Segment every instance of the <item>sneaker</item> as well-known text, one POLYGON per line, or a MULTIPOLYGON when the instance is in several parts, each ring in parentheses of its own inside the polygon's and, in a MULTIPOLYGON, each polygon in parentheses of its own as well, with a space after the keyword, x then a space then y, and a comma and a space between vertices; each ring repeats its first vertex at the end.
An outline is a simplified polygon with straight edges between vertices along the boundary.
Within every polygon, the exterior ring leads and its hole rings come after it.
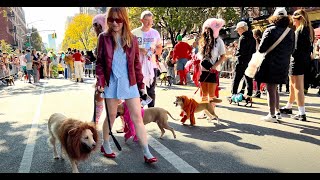
POLYGON ((308 121, 306 119, 306 115, 305 114, 303 115, 296 114, 298 115, 291 116, 291 118, 296 120, 303 121, 308 121))
POLYGON ((268 115, 260 119, 266 122, 269 122, 278 123, 277 118, 276 120, 276 116, 274 116, 272 117, 269 113, 268 115))
POLYGON ((283 108, 280 108, 280 113, 285 114, 292 114, 292 108, 289 109, 285 107, 281 107, 283 108))
POLYGON ((259 90, 253 97, 258 98, 262 97, 261 96, 261 94, 259 90))
POLYGON ((282 119, 281 115, 282 114, 278 113, 275 115, 277 120, 282 119))
POLYGON ((201 119, 206 119, 207 117, 208 116, 204 113, 201 114, 201 115, 196 118, 201 119))

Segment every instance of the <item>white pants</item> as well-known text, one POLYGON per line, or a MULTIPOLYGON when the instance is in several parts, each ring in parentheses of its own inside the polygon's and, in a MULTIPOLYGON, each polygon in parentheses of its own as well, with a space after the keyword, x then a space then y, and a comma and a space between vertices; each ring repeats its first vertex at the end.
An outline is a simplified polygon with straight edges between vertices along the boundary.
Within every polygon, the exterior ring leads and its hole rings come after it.
POLYGON ((75 73, 75 77, 76 79, 81 78, 83 78, 83 63, 80 61, 74 61, 75 73))

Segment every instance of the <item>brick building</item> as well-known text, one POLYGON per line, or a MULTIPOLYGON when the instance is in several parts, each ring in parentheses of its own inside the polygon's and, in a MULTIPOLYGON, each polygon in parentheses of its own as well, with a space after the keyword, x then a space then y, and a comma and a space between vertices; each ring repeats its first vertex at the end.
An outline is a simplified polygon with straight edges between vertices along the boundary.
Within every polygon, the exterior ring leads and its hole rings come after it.
POLYGON ((8 43, 11 44, 14 49, 22 49, 24 45, 26 37, 25 35, 27 31, 26 26, 25 15, 24 10, 20 7, 0 7, 0 25, 1 23, 0 30, 0 40, 3 39, 8 43))

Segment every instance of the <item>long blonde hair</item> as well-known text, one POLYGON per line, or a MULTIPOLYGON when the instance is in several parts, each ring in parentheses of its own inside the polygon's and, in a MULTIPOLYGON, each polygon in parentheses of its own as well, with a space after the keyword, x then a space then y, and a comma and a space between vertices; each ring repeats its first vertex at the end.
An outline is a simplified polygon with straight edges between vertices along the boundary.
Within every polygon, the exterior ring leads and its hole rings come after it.
POLYGON ((293 14, 293 18, 298 19, 299 19, 300 23, 300 24, 296 29, 296 30, 298 33, 302 33, 302 31, 304 28, 305 27, 309 28, 309 31, 310 41, 313 43, 315 36, 315 34, 313 28, 309 19, 308 15, 305 10, 301 9, 296 10, 293 14))
MULTIPOLYGON (((133 35, 131 32, 131 31, 127 9, 124 7, 109 7, 108 10, 106 20, 106 25, 107 23, 108 25, 107 19, 111 17, 113 17, 112 16, 114 12, 117 13, 118 17, 122 19, 123 21, 123 25, 121 37, 121 44, 124 49, 126 47, 124 46, 130 47, 132 46, 133 36, 133 35)), ((107 24, 106 29, 106 32, 112 34, 112 27, 111 29, 107 24)), ((116 40, 115 41, 115 36, 113 36, 113 41, 116 49, 117 45, 116 40)))

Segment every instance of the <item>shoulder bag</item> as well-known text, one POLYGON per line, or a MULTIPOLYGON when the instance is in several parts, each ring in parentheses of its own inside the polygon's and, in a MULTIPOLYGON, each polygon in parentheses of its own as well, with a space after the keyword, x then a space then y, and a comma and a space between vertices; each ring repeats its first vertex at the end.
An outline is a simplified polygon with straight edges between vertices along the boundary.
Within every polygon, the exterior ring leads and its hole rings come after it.
POLYGON ((254 78, 263 61, 264 60, 266 55, 276 47, 284 38, 289 32, 290 30, 290 28, 287 28, 280 37, 265 53, 261 53, 258 51, 257 51, 253 54, 251 59, 246 70, 245 71, 245 75, 251 78, 254 78))

